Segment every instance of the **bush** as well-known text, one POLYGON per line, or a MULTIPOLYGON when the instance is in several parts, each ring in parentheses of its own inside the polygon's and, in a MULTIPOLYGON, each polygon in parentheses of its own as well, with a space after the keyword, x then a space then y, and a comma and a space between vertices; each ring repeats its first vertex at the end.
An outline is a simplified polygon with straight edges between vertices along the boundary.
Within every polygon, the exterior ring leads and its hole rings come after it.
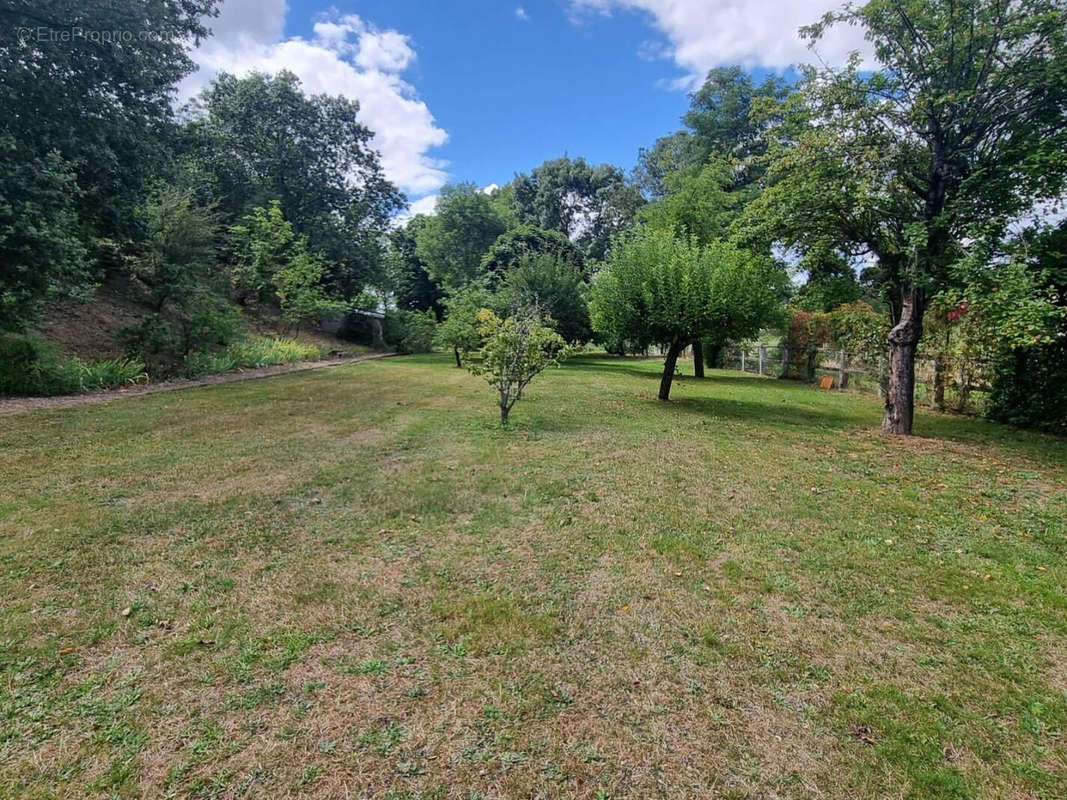
POLYGON ((1067 393, 1060 388, 1067 384, 1067 340, 1061 340, 1053 344, 1027 348, 1018 348, 997 358, 987 414, 990 419, 1024 427, 1032 427, 1052 433, 1067 435, 1067 393))
POLYGON ((386 312, 384 324, 384 337, 386 344, 401 353, 419 353, 430 352, 433 348, 435 332, 437 327, 436 318, 431 309, 421 312, 394 309, 386 312))
POLYGON ((16 334, 2 334, 0 338, 0 394, 47 396, 76 393, 118 386, 142 380, 146 377, 143 363, 132 359, 120 359, 90 362, 62 355, 53 345, 41 338, 16 334))

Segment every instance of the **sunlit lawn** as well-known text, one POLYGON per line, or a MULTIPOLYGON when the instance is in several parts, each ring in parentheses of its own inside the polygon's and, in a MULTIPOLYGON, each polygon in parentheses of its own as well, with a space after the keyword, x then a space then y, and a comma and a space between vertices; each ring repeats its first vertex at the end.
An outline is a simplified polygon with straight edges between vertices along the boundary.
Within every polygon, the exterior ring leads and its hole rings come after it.
POLYGON ((658 362, 583 358, 538 379, 501 432, 488 386, 440 356, 396 359, 87 407, 0 417, 0 797, 768 798, 1067 797, 1067 443, 961 418, 922 414, 913 439, 882 439, 877 399, 726 371, 676 383, 671 404, 656 402, 658 362))

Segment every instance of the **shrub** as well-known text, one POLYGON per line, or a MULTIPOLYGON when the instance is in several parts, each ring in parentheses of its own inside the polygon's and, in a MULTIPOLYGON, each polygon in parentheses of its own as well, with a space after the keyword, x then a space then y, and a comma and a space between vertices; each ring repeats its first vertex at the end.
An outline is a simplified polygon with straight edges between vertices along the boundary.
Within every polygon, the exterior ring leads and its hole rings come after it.
POLYGON ((86 362, 74 357, 64 356, 46 340, 36 337, 9 333, 0 335, 0 394, 46 396, 76 393, 118 386, 142 380, 146 377, 143 363, 132 359, 119 359, 94 362, 86 362))
POLYGON ((420 312, 397 309, 392 309, 386 312, 384 324, 384 337, 386 344, 401 353, 419 353, 430 352, 433 348, 435 332, 437 325, 436 317, 430 309, 420 312))

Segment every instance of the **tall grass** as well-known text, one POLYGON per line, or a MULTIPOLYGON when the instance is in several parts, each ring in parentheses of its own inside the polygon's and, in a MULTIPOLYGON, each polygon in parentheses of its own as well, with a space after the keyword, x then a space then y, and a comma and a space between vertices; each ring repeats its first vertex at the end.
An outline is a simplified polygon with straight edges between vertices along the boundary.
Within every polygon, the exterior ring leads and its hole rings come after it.
POLYGON ((254 368, 320 358, 325 355, 324 348, 308 344, 293 339, 262 337, 248 338, 230 345, 220 351, 209 353, 193 353, 185 359, 185 373, 190 376, 196 376, 220 373, 245 368, 254 368))

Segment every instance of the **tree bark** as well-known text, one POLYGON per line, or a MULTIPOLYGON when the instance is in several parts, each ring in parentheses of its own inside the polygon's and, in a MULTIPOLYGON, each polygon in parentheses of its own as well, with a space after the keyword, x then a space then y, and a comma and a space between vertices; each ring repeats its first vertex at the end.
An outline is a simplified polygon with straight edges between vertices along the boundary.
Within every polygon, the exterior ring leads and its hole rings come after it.
POLYGON ((697 378, 705 378, 705 368, 702 343, 700 340, 695 340, 692 344, 692 348, 694 363, 694 376, 697 378))
POLYGON ((462 367, 460 355, 458 348, 454 347, 454 355, 457 369, 462 367))
POLYGON ((934 373, 933 378, 933 406, 940 411, 945 411, 945 365, 943 355, 939 354, 935 358, 933 364, 934 373))
POLYGON ((913 288, 906 292, 901 308, 900 318, 888 335, 890 350, 888 372, 888 385, 884 400, 885 409, 882 426, 882 432, 899 435, 912 434, 914 413, 915 360, 916 349, 922 334, 922 319, 925 308, 925 299, 921 290, 913 288))
POLYGON ((672 343, 669 347, 667 352, 658 396, 660 400, 665 401, 669 400, 670 392, 679 355, 684 346, 682 343, 672 343))

